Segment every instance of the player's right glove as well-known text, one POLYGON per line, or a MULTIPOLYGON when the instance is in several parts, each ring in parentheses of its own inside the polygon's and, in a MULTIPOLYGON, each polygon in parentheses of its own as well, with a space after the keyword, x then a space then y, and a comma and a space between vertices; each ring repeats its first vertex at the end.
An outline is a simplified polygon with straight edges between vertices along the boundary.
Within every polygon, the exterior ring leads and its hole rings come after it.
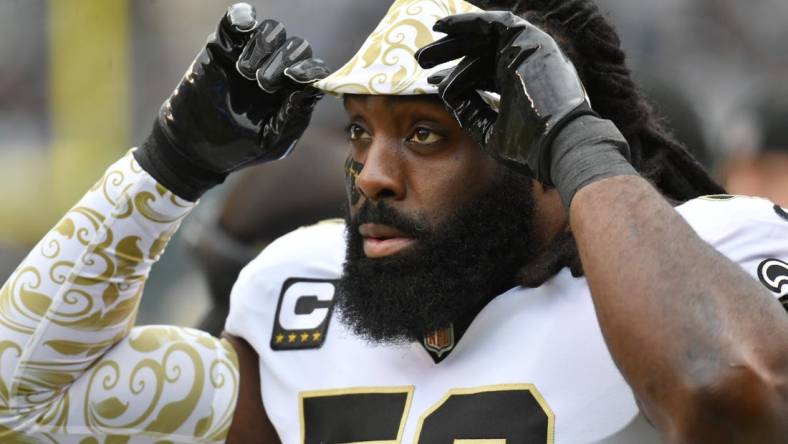
POLYGON ((282 158, 290 152, 308 125, 314 106, 323 94, 309 85, 329 74, 329 70, 321 60, 313 58, 310 43, 299 37, 288 37, 282 24, 273 20, 257 21, 254 7, 243 2, 230 7, 172 94, 163 104, 151 134, 141 148, 135 151, 135 156, 142 167, 160 183, 180 197, 194 201, 208 189, 224 181, 228 174, 244 167, 282 158))

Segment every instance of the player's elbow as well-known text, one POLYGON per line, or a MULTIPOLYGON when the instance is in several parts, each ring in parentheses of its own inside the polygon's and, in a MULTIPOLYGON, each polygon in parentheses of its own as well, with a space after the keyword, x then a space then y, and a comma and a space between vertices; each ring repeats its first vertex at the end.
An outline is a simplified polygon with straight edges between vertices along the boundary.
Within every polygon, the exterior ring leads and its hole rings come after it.
POLYGON ((765 369, 744 365, 731 365, 726 368, 692 382, 687 394, 685 406, 680 414, 671 418, 667 434, 671 443, 760 443, 764 444, 788 442, 788 366, 780 366, 779 371, 773 368, 765 369))

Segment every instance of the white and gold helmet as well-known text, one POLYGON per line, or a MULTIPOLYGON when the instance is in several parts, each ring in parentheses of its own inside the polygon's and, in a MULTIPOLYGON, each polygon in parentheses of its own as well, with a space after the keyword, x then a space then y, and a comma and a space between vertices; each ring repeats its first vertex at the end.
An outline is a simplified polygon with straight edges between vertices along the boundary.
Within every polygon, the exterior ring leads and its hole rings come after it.
MULTIPOLYGON (((420 67, 414 56, 418 49, 441 38, 444 34, 433 31, 432 27, 436 21, 450 15, 482 11, 479 8, 463 0, 396 0, 376 28, 368 37, 359 50, 344 66, 324 79, 317 82, 313 85, 326 93, 335 95, 352 94, 377 95, 407 95, 438 94, 437 86, 430 84, 427 80, 430 76, 438 72, 457 65, 458 60, 439 65, 430 69, 424 69, 420 67)), ((481 93, 493 106, 497 105, 498 99, 497 95, 492 93, 481 93)))

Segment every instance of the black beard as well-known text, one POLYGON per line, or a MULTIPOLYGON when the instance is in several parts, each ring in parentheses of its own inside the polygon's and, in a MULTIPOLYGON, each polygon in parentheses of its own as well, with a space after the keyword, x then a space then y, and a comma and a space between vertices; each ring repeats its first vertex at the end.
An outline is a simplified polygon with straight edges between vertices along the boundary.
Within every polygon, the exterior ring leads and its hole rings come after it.
POLYGON ((356 334, 373 343, 393 344, 421 340, 425 335, 475 314, 495 296, 516 285, 517 271, 535 256, 533 217, 535 205, 530 178, 507 170, 488 191, 459 209, 438 227, 429 228, 429 224, 398 213, 385 203, 371 204, 368 199, 353 218, 346 208, 347 238, 347 252, 342 276, 338 285, 338 310, 343 321, 356 334), (408 250, 390 257, 369 259, 363 252, 363 239, 358 230, 360 225, 369 222, 388 225, 417 240, 408 250))

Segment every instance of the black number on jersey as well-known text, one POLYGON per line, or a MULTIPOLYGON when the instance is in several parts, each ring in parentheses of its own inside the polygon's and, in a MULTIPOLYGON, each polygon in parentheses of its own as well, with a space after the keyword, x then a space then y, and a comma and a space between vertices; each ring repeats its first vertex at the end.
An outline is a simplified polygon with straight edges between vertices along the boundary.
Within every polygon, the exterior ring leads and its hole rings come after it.
POLYGON ((390 441, 400 441, 404 426, 404 420, 412 398, 413 386, 403 387, 362 388, 331 390, 301 393, 300 412, 302 424, 301 436, 303 444, 351 443, 390 441))
POLYGON ((414 442, 421 444, 453 443, 459 440, 499 440, 508 444, 521 443, 552 443, 554 432, 553 413, 532 385, 504 385, 471 389, 458 389, 450 390, 447 396, 422 417, 414 442))
MULTIPOLYGON (((534 386, 529 384, 512 384, 465 389, 451 389, 440 401, 421 415, 418 425, 414 442, 420 444, 441 444, 467 440, 483 440, 502 441, 509 444, 520 443, 543 443, 552 444, 554 439, 554 414, 534 386)), ((371 442, 382 441, 401 442, 403 430, 407 421, 413 391, 413 387, 396 387, 392 388, 360 388, 302 393, 301 397, 302 443, 309 444, 344 442, 371 442)))

